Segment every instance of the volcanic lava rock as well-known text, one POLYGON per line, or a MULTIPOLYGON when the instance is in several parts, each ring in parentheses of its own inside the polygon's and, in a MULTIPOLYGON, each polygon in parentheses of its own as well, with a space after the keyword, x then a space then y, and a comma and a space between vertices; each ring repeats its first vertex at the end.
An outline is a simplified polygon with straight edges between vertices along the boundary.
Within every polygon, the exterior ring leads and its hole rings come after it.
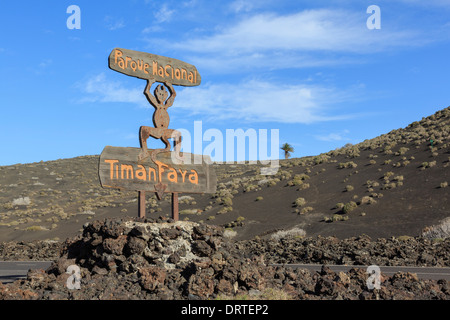
POLYGON ((437 242, 421 237, 410 238, 406 240, 400 240, 395 238, 387 239, 382 238, 373 240, 366 236, 356 237, 340 240, 334 237, 320 237, 314 238, 283 238, 278 241, 270 239, 257 239, 240 242, 240 249, 249 256, 265 256, 266 262, 271 263, 300 263, 362 265, 397 266, 425 266, 450 267, 450 237, 437 242))
MULTIPOLYGON (((421 239, 411 239, 404 241, 380 239, 375 241, 365 237, 339 241, 335 238, 263 240, 233 242, 223 236, 223 228, 204 224, 160 218, 154 219, 122 218, 91 222, 85 226, 82 234, 59 244, 60 254, 47 270, 31 270, 25 279, 6 285, 0 284, 0 299, 177 299, 213 299, 220 295, 234 296, 239 295, 249 295, 257 297, 267 292, 283 292, 283 296, 292 299, 450 299, 450 290, 447 281, 420 280, 415 275, 402 273, 389 277, 382 274, 380 289, 368 290, 366 282, 368 275, 365 270, 355 268, 347 272, 336 273, 324 266, 320 272, 310 272, 304 269, 294 269, 267 265, 271 263, 300 262, 305 263, 325 263, 342 261, 376 263, 383 265, 397 264, 401 262, 411 265, 429 264, 448 265, 448 240, 437 244, 421 239), (67 273, 68 266, 79 266, 80 289, 68 289, 67 283, 74 274, 67 273)), ((13 246, 3 244, 3 248, 12 248, 12 252, 18 252, 13 246)), ((49 244, 42 244, 43 248, 48 248, 49 244)))
POLYGON ((23 241, 17 242, 13 241, 0 243, 0 260, 5 261, 35 260, 50 260, 57 259, 60 255, 61 246, 61 242, 50 240, 37 240, 35 241, 27 242, 23 241))

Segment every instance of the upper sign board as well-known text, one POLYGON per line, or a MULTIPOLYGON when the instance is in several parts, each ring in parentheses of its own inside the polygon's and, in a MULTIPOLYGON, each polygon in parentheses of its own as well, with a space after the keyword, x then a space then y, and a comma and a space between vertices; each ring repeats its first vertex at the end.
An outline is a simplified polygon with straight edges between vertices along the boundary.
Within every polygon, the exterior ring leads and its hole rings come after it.
POLYGON ((143 52, 119 48, 114 48, 109 56, 109 68, 118 72, 131 76, 143 79, 151 79, 162 83, 167 82, 174 85, 187 86, 198 86, 201 82, 201 78, 195 66, 176 59, 143 52))

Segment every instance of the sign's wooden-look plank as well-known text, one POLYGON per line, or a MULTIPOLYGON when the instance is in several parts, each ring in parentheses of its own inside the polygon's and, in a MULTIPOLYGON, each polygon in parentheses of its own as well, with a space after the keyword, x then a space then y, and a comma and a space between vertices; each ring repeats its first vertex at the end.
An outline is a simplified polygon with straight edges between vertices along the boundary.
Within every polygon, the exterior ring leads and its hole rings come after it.
POLYGON ((152 80, 163 83, 166 82, 176 85, 185 86, 198 86, 201 82, 201 77, 195 66, 176 59, 143 52, 120 48, 114 48, 109 56, 109 68, 115 71, 131 76, 143 79, 152 80))
POLYGON ((163 192, 192 193, 213 193, 216 191, 217 179, 214 170, 209 170, 209 163, 211 163, 209 156, 196 155, 188 153, 182 153, 184 161, 177 161, 172 152, 162 152, 157 154, 154 163, 150 157, 138 162, 138 155, 142 150, 139 148, 106 146, 101 154, 99 162, 99 176, 102 187, 107 188, 115 188, 127 190, 144 191, 157 191, 157 185, 164 186, 163 192))

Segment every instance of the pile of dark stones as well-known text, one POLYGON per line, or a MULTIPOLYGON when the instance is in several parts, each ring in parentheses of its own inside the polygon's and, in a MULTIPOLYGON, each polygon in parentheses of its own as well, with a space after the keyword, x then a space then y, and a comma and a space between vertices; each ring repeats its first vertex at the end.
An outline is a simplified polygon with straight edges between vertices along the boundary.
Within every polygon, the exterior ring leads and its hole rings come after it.
POLYGON ((53 240, 37 240, 33 241, 16 241, 0 242, 0 261, 27 261, 31 260, 42 261, 46 261, 53 260, 59 258, 60 254, 61 246, 61 242, 53 240))
MULTIPOLYGON (((331 243, 339 241, 326 238, 317 239, 328 245, 327 249, 317 251, 307 243, 308 239, 288 239, 265 248, 271 240, 254 240, 246 242, 234 242, 225 237, 223 227, 185 221, 174 221, 164 217, 156 219, 129 218, 94 221, 84 226, 83 234, 59 244, 58 256, 47 270, 30 270, 26 278, 9 284, 0 284, 0 299, 34 299, 38 300, 71 299, 79 300, 98 299, 116 299, 181 300, 239 298, 267 299, 269 292, 272 299, 427 299, 450 299, 450 288, 446 280, 421 280, 414 274, 400 272, 390 277, 382 274, 380 289, 369 289, 366 281, 369 276, 364 269, 353 268, 348 272, 334 272, 324 265, 320 272, 311 272, 304 269, 295 269, 269 265, 273 262, 287 261, 297 254, 313 263, 331 254, 331 243), (68 272, 70 266, 75 266, 80 271, 76 276, 68 272), (289 242, 287 253, 282 251, 283 241, 289 242), (78 281, 79 289, 72 287, 78 281), (299 247, 294 252, 294 245, 299 247)), ((349 252, 346 256, 362 255, 349 252)), ((318 242, 313 245, 320 247, 318 242)))
POLYGON ((433 239, 405 236, 399 237, 372 239, 366 235, 344 239, 339 239, 335 237, 324 237, 308 238, 292 237, 282 238, 276 241, 269 238, 244 241, 237 244, 240 250, 259 256, 264 255, 266 263, 279 264, 293 263, 306 264, 351 265, 405 266, 450 267, 450 238, 440 239, 433 239))

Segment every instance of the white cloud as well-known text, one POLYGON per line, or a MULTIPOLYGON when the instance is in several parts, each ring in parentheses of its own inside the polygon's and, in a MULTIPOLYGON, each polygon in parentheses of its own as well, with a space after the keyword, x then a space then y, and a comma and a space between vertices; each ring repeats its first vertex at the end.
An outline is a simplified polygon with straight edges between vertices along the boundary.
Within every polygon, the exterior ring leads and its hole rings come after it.
POLYGON ((169 9, 167 4, 164 4, 155 14, 154 12, 154 17, 157 23, 169 22, 175 10, 171 10, 169 9))
POLYGON ((105 25, 108 30, 113 31, 125 27, 125 23, 124 23, 123 19, 117 19, 110 16, 106 16, 104 19, 105 25))
POLYGON ((125 88, 122 83, 112 81, 106 78, 104 72, 91 77, 85 81, 77 84, 77 87, 83 91, 86 95, 79 100, 79 102, 120 102, 136 104, 140 106, 149 106, 143 94, 144 83, 142 89, 132 88, 134 89, 125 88))
POLYGON ((177 96, 176 108, 188 110, 193 115, 199 114, 212 120, 237 120, 251 122, 305 123, 346 119, 352 115, 331 116, 327 114, 328 108, 333 107, 329 101, 338 102, 349 98, 348 93, 343 93, 331 88, 327 88, 319 86, 298 84, 299 85, 288 85, 254 80, 236 84, 206 84, 199 87, 183 89, 177 96))
POLYGON ((152 33, 160 31, 164 30, 163 29, 162 27, 158 25, 153 25, 155 26, 150 26, 143 29, 142 32, 143 33, 145 34, 152 33))
POLYGON ((168 4, 163 4, 160 8, 153 13, 153 17, 154 17, 152 25, 144 28, 142 31, 143 34, 148 34, 152 33, 152 34, 163 30, 163 29, 160 24, 170 21, 172 17, 175 12, 175 10, 169 8, 168 4))
POLYGON ((346 140, 344 141, 350 140, 344 136, 350 132, 347 130, 342 131, 344 132, 335 133, 331 133, 323 135, 316 135, 314 136, 317 140, 331 142, 337 141, 341 141, 346 140))
POLYGON ((135 133, 129 133, 124 135, 124 139, 129 140, 138 141, 139 139, 139 135, 135 133))
MULTIPOLYGON (((304 84, 288 85, 257 80, 230 84, 207 84, 197 87, 176 87, 177 97, 173 108, 189 116, 201 115, 204 120, 220 121, 237 120, 251 123, 256 122, 302 123, 309 123, 347 119, 355 115, 344 115, 334 116, 328 114, 335 103, 352 100, 356 93, 349 91, 328 88, 316 85, 304 84)), ((78 102, 119 102, 135 104, 142 107, 150 107, 143 93, 144 81, 141 88, 125 88, 121 83, 108 80, 103 73, 92 77, 78 86, 87 95, 78 102)))
POLYGON ((236 13, 243 12, 247 12, 251 11, 256 7, 261 6, 264 1, 261 0, 252 2, 244 0, 236 0, 232 2, 231 2, 229 6, 232 11, 236 13))
POLYGON ((216 34, 206 37, 189 40, 173 45, 181 49, 202 52, 209 52, 229 54, 237 54, 275 50, 290 51, 319 51, 364 53, 377 51, 394 46, 411 45, 410 40, 416 35, 409 31, 397 31, 391 30, 384 32, 372 32, 366 28, 367 15, 356 12, 347 11, 339 9, 319 9, 315 10, 307 10, 288 15, 264 14, 255 15, 229 27, 216 34))
POLYGON ((424 7, 436 6, 437 7, 445 7, 450 8, 450 1, 448 0, 429 0, 425 1, 421 0, 396 0, 396 1, 407 4, 414 5, 418 5, 424 7))
MULTIPOLYGON (((213 28, 213 33, 207 36, 196 36, 192 34, 184 40, 171 42, 153 37, 147 39, 151 47, 160 46, 172 50, 180 50, 192 63, 212 71, 231 72, 253 68, 263 68, 275 70, 282 68, 299 68, 354 63, 359 63, 365 55, 391 49, 421 45, 429 41, 417 31, 413 31, 402 27, 397 30, 393 27, 379 30, 368 30, 365 20, 369 17, 364 10, 358 12, 339 9, 314 9, 285 15, 272 13, 259 14, 248 16, 240 21, 231 23, 227 26, 213 28)), ((241 2, 237 1, 236 6, 241 2)))
POLYGON ((42 61, 38 66, 40 69, 44 69, 51 65, 53 61, 51 60, 53 59, 46 59, 42 61))
POLYGON ((45 59, 41 61, 33 70, 36 75, 40 75, 44 73, 52 65, 53 61, 52 59, 45 59))
POLYGON ((328 56, 319 54, 299 53, 291 53, 275 52, 273 53, 255 53, 231 56, 209 55, 196 55, 188 57, 189 63, 193 64, 197 67, 199 71, 204 70, 226 74, 229 73, 237 73, 257 71, 264 69, 268 71, 274 71, 282 69, 296 69, 312 67, 318 67, 357 63, 361 63, 362 59, 354 57, 344 57, 328 56))

